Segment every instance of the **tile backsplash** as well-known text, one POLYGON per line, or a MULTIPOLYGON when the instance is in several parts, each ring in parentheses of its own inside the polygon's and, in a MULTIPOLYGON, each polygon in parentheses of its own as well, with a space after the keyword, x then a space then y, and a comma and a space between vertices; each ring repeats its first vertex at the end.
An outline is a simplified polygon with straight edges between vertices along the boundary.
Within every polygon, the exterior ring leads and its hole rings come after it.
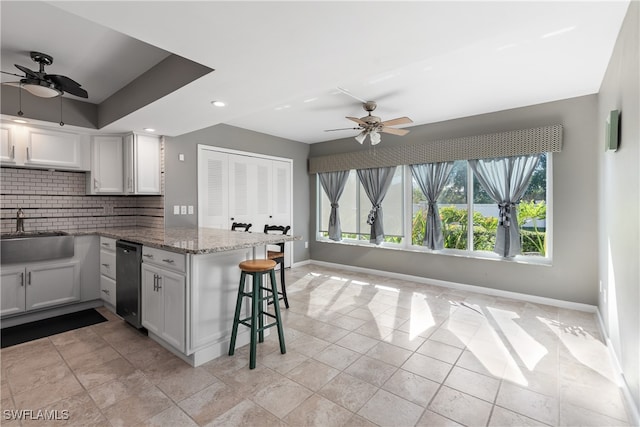
POLYGON ((16 231, 16 213, 18 208, 22 208, 25 214, 24 231, 36 231, 55 230, 68 231, 112 227, 125 227, 138 226, 156 228, 164 228, 164 196, 98 196, 86 195, 86 178, 84 172, 57 171, 1 167, 0 172, 0 232, 5 233, 16 231))

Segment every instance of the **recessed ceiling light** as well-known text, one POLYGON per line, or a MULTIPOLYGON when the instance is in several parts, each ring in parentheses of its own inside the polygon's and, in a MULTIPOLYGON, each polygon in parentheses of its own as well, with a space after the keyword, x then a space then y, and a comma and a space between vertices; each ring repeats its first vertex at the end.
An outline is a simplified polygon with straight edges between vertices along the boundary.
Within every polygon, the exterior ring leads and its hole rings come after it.
POLYGON ((28 122, 27 120, 19 119, 13 119, 12 121, 16 123, 23 124, 29 123, 28 122))
POLYGON ((149 132, 155 132, 155 129, 153 128, 145 128, 142 130, 149 132))
POLYGON ((225 102, 221 101, 212 101, 211 104, 217 107, 222 107, 226 106, 225 102))

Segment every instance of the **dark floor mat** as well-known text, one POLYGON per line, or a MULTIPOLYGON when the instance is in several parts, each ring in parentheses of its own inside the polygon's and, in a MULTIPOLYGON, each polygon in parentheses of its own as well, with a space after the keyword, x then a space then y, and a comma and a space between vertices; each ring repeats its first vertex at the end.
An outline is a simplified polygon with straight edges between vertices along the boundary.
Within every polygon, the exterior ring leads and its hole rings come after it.
POLYGON ((51 318, 36 321, 28 323, 1 329, 0 347, 4 348, 45 337, 91 325, 107 321, 108 320, 94 309, 88 309, 51 318))

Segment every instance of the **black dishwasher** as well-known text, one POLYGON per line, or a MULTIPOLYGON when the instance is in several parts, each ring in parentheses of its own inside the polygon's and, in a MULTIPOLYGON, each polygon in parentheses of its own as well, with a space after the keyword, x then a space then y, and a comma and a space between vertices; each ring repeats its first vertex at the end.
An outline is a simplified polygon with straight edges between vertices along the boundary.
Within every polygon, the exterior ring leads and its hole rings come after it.
POLYGON ((141 328, 141 271, 142 245, 135 243, 122 240, 116 240, 116 313, 133 326, 137 328, 141 328))

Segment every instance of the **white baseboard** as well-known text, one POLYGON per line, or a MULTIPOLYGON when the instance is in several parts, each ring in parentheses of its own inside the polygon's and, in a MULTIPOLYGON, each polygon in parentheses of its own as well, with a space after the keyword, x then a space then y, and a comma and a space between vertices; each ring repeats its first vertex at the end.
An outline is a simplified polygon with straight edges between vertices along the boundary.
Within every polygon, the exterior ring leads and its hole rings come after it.
POLYGON ((592 305, 567 301, 515 292, 489 288, 480 286, 433 279, 423 277, 366 268, 352 266, 321 261, 311 260, 311 264, 333 268, 338 268, 350 271, 365 273, 372 273, 381 276, 445 287, 488 295, 504 297, 519 300, 569 309, 593 313, 597 313, 597 307, 592 305))
POLYGON ((308 259, 303 261, 293 263, 291 267, 296 268, 294 267, 299 267, 311 264, 311 260, 308 259))
POLYGON ((607 333, 603 319, 599 310, 597 310, 596 313, 601 334, 605 338, 605 342, 611 358, 614 370, 618 376, 618 384, 622 391, 626 401, 626 406, 629 417, 630 417, 631 425, 640 426, 640 409, 636 404, 627 384, 625 376, 618 358, 612 343, 607 333))

